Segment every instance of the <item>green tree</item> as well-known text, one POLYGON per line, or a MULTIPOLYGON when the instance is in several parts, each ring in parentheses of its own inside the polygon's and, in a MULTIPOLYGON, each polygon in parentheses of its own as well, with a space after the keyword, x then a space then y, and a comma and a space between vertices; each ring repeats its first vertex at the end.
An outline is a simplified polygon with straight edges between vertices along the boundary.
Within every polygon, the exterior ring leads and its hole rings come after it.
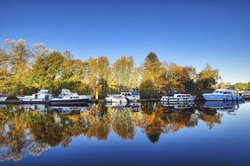
POLYGON ((38 57, 32 67, 31 73, 29 79, 28 79, 31 86, 32 86, 37 89, 41 89, 43 88, 48 89, 52 89, 52 91, 57 92, 59 91, 60 87, 57 80, 61 78, 63 76, 61 75, 62 71, 61 64, 63 63, 64 59, 64 57, 58 52, 53 52, 48 55, 43 57, 38 57))

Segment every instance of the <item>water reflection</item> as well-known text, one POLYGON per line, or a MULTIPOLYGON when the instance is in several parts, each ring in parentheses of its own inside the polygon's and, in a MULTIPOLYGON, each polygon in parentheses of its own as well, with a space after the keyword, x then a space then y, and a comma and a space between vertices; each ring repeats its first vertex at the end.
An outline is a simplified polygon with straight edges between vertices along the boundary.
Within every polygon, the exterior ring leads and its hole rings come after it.
POLYGON ((178 103, 174 102, 161 102, 161 104, 165 107, 166 107, 172 112, 185 109, 185 110, 190 109, 195 105, 195 102, 176 102, 178 103))
POLYGON ((190 103, 147 103, 133 103, 128 105, 94 104, 78 107, 49 107, 45 105, 5 105, 0 107, 0 160, 21 160, 23 156, 27 154, 37 156, 49 148, 59 145, 66 147, 72 142, 72 136, 84 135, 90 139, 95 137, 99 140, 107 140, 110 133, 112 131, 123 140, 133 140, 136 136, 135 130, 138 129, 144 132, 150 142, 155 143, 160 140, 160 135, 164 133, 171 133, 176 132, 183 128, 196 127, 200 121, 205 122, 211 130, 215 125, 222 123, 220 110, 229 111, 235 110, 240 107, 239 103, 223 103, 211 102, 202 104, 190 103))
POLYGON ((233 113, 237 110, 239 109, 239 104, 241 103, 237 102, 225 102, 227 103, 223 102, 205 102, 203 106, 205 108, 214 109, 218 112, 227 112, 229 114, 234 115, 236 115, 231 113, 233 113))

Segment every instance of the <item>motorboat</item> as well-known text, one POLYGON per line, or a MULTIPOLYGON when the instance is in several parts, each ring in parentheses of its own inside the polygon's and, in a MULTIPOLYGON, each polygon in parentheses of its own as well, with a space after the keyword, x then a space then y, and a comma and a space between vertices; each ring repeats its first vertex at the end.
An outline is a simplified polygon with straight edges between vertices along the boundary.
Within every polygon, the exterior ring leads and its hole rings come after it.
POLYGON ((109 95, 105 98, 106 102, 115 103, 127 103, 129 100, 128 99, 121 95, 109 95))
POLYGON ((208 101, 242 101, 243 99, 243 97, 239 95, 238 95, 236 90, 226 89, 217 89, 212 93, 207 93, 203 94, 204 99, 208 101))
POLYGON ((52 99, 52 94, 49 93, 49 90, 43 89, 39 91, 37 91, 39 92, 28 96, 17 96, 17 98, 21 101, 50 101, 48 100, 52 99))
POLYGON ((137 89, 133 89, 128 92, 121 92, 121 96, 122 96, 130 100, 131 101, 136 101, 140 100, 140 95, 138 90, 137 89))
POLYGON ((88 103, 91 99, 92 97, 88 95, 78 95, 78 93, 74 93, 72 92, 68 89, 62 89, 61 92, 58 97, 54 98, 51 99, 49 103, 51 104, 49 105, 82 105, 88 103))
POLYGON ((170 94, 163 96, 162 95, 161 101, 164 102, 190 102, 194 101, 195 97, 189 94, 180 93, 176 93, 174 94, 170 94))
POLYGON ((0 103, 2 101, 6 101, 6 100, 8 96, 7 96, 0 94, 0 103))
POLYGON ((250 91, 241 91, 240 93, 243 98, 246 99, 250 99, 250 91))

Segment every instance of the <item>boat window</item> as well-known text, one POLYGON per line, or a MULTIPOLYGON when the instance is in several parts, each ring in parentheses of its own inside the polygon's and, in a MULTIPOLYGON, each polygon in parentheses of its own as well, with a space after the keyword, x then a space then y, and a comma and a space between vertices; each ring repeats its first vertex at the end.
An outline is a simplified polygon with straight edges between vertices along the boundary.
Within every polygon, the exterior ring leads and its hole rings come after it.
POLYGON ((185 95, 182 95, 182 97, 185 97, 185 95))
POLYGON ((181 95, 177 95, 177 97, 181 97, 181 95))

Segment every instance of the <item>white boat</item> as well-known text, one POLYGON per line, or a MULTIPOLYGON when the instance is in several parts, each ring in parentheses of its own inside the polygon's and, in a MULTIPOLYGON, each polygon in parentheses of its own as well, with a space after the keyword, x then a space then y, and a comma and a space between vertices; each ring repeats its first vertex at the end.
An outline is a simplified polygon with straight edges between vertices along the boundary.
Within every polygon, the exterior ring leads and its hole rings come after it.
POLYGON ((43 89, 39 91, 38 92, 38 93, 27 96, 17 96, 18 99, 22 101, 48 101, 52 98, 52 94, 49 93, 49 90, 43 89))
POLYGON ((236 90, 224 89, 218 89, 216 90, 212 93, 207 93, 203 94, 204 99, 208 101, 236 101, 243 100, 242 96, 241 96, 237 94, 236 90))
POLYGON ((58 97, 54 98, 53 97, 50 101, 50 105, 80 105, 85 104, 91 100, 91 96, 85 95, 78 95, 77 93, 73 93, 68 89, 62 89, 62 90, 58 97))
POLYGON ((171 94, 164 96, 162 96, 161 101, 164 102, 190 102, 194 101, 195 97, 193 97, 193 96, 189 94, 175 93, 176 94, 171 94))
POLYGON ((2 95, 0 93, 0 101, 6 101, 7 97, 8 96, 2 95))
POLYGON ((240 93, 243 98, 246 99, 250 99, 250 91, 241 91, 240 93))
POLYGON ((133 89, 128 92, 121 92, 121 96, 122 96, 130 100, 131 101, 136 101, 140 100, 140 95, 137 89, 133 89))
POLYGON ((128 101, 128 99, 127 99, 121 95, 109 95, 105 98, 106 102, 117 103, 127 103, 128 101))

